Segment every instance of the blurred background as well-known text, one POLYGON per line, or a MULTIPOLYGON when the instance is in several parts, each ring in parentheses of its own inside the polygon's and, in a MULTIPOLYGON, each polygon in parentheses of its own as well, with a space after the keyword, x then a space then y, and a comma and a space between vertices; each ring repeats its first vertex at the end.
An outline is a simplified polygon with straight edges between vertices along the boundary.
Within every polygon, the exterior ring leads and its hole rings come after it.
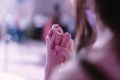
POLYGON ((53 24, 58 24, 63 28, 64 32, 68 32, 71 33, 73 40, 74 38, 74 26, 75 24, 74 13, 72 13, 72 7, 69 0, 0 0, 0 80, 43 80, 44 78, 44 69, 46 57, 46 51, 45 38, 47 33, 53 24))

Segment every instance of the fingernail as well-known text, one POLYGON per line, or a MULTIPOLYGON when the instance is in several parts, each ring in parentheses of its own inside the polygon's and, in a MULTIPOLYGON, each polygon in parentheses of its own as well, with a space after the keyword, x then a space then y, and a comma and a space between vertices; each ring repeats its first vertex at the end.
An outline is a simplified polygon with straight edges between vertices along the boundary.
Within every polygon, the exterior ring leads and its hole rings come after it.
POLYGON ((52 30, 54 28, 58 28, 58 24, 55 24, 52 26, 52 30))

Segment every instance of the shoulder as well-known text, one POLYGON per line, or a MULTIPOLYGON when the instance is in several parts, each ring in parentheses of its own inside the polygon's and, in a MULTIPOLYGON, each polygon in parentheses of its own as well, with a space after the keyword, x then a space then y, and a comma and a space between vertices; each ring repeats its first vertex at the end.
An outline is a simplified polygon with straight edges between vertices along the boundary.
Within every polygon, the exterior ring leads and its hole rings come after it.
POLYGON ((88 77, 85 73, 83 68, 82 70, 82 68, 77 61, 73 60, 65 64, 61 67, 57 68, 53 73, 53 75, 52 75, 50 80, 89 80, 87 79, 88 77))

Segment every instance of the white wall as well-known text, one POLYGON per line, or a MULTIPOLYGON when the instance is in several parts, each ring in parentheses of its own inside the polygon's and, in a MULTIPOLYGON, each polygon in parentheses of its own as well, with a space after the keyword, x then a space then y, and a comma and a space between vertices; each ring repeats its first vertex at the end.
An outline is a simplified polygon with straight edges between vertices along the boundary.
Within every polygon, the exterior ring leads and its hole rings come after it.
POLYGON ((53 11, 53 8, 54 4, 58 3, 59 4, 60 4, 62 12, 65 12, 66 8, 65 3, 66 5, 65 0, 35 0, 35 13, 42 13, 46 15, 51 15, 53 11))

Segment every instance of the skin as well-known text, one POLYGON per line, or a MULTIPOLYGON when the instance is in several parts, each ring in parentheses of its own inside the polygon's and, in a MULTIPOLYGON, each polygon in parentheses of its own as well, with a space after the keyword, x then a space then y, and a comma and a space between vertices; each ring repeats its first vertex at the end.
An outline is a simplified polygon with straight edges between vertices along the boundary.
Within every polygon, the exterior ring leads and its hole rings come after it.
MULTIPOLYGON (((89 54, 86 54, 85 57, 88 62, 96 65, 100 67, 101 70, 102 68, 102 71, 108 75, 110 79, 108 80, 119 80, 120 78, 120 65, 117 59, 116 54, 120 52, 119 51, 118 48, 117 48, 119 44, 118 44, 119 42, 116 37, 115 34, 113 34, 110 29, 105 27, 107 26, 103 26, 104 28, 104 32, 103 30, 99 28, 100 29, 98 30, 103 32, 99 33, 104 38, 100 38, 102 37, 98 35, 97 38, 96 42, 95 42, 91 48, 91 50, 89 50, 89 54), (103 42, 102 43, 98 45, 97 42, 101 41, 101 40, 105 41, 103 42), (105 35, 105 39, 104 37, 105 35)), ((53 74, 51 76, 49 80, 94 80, 92 79, 88 76, 89 75, 85 73, 84 68, 78 63, 80 62, 75 59, 73 59, 71 60, 62 66, 63 67, 59 66, 56 70, 53 70, 53 74), (60 70, 61 69, 63 70, 60 70)), ((98 24, 99 26, 102 24, 98 24)))
MULTIPOLYGON (((89 5, 90 9, 91 10, 92 10, 94 14, 97 27, 97 37, 96 41, 91 48, 91 50, 89 50, 89 54, 86 54, 85 56, 86 60, 93 64, 94 64, 100 67, 110 78, 110 80, 120 80, 120 65, 117 59, 116 54, 120 52, 118 48, 120 44, 119 45, 119 40, 117 40, 117 38, 115 34, 111 32, 111 30, 104 24, 102 22, 99 18, 99 15, 96 13, 95 12, 94 8, 96 7, 89 5), (105 42, 101 42, 101 40, 103 41, 105 42), (96 43, 100 43, 99 45, 96 43)), ((63 66, 63 67, 60 66, 55 70, 50 71, 54 73, 46 80, 50 79, 48 80, 94 80, 90 78, 89 78, 87 74, 85 73, 83 68, 82 67, 76 59, 72 60, 71 60, 64 65, 63 66), (60 70, 61 68, 62 70, 62 71, 60 70)), ((62 54, 62 53, 63 52, 59 53, 62 54)), ((68 55, 67 52, 66 54, 68 55)), ((91 0, 87 0, 89 1, 91 0)), ((59 57, 60 59, 60 56, 59 57)), ((52 59, 51 60, 52 62, 52 59)))
POLYGON ((45 80, 49 80, 48 79, 51 73, 56 67, 61 65, 61 64, 66 62, 70 60, 72 56, 73 44, 73 39, 72 41, 71 36, 70 34, 66 32, 67 33, 63 33, 63 31, 60 27, 59 25, 53 25, 48 34, 46 39, 47 47, 47 54, 48 52, 47 56, 47 60, 45 70, 45 76, 46 74, 45 80))

